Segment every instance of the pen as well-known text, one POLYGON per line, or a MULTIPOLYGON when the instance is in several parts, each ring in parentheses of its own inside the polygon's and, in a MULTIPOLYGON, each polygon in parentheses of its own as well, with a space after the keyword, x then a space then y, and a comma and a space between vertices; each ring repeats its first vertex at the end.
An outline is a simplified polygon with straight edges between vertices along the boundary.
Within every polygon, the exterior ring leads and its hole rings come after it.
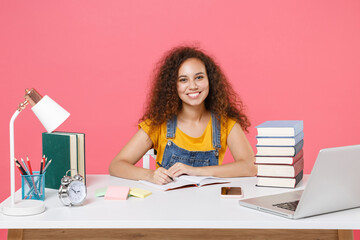
POLYGON ((50 164, 52 160, 51 158, 46 164, 43 170, 44 173, 50 164))
POLYGON ((28 156, 26 156, 27 161, 30 174, 32 175, 32 170, 30 162, 30 158, 29 160, 28 156))
MULTIPOLYGON (((156 161, 156 162, 160 168, 161 167, 164 168, 160 162, 156 161)), ((173 182, 174 180, 171 176, 168 176, 173 182)))

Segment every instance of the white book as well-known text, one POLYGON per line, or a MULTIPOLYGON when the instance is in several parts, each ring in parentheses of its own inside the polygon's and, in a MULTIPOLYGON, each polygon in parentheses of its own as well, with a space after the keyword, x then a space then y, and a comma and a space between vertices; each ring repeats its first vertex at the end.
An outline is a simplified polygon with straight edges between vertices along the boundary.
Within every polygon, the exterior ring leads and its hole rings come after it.
POLYGON ((268 156, 256 156, 255 164, 281 164, 292 165, 302 158, 304 154, 302 149, 299 153, 292 157, 288 157, 276 156, 272 157, 268 156))
POLYGON ((303 176, 303 171, 301 171, 297 176, 292 178, 276 177, 257 177, 257 182, 256 186, 263 187, 280 187, 291 188, 295 188, 298 183, 302 180, 303 176))
POLYGON ((183 175, 176 178, 171 182, 167 184, 162 185, 156 184, 143 180, 138 181, 149 186, 165 191, 181 188, 186 187, 199 187, 207 185, 229 183, 228 179, 214 177, 210 176, 193 176, 183 175))
POLYGON ((303 141, 302 139, 299 143, 294 146, 256 146, 257 152, 256 156, 294 156, 300 152, 303 147, 303 141))
POLYGON ((293 165, 289 165, 269 164, 257 164, 258 170, 257 176, 280 177, 294 177, 298 175, 298 173, 302 171, 304 167, 304 159, 302 158, 293 165))
POLYGON ((294 146, 302 140, 304 136, 304 134, 305 133, 301 132, 299 134, 294 137, 260 137, 258 136, 256 137, 257 141, 257 145, 262 146, 294 146))
POLYGON ((277 120, 273 121, 267 121, 257 126, 256 126, 258 134, 258 136, 271 137, 293 137, 300 133, 303 129, 303 121, 301 120, 277 120))

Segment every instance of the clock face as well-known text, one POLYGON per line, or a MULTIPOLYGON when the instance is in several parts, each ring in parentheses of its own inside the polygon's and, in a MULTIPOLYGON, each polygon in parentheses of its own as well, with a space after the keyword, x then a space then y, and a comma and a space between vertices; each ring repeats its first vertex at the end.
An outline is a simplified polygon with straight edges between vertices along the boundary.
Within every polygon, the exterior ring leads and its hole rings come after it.
POLYGON ((83 182, 79 181, 73 181, 69 184, 68 189, 68 196, 70 201, 74 204, 78 204, 82 203, 86 196, 86 188, 83 182))

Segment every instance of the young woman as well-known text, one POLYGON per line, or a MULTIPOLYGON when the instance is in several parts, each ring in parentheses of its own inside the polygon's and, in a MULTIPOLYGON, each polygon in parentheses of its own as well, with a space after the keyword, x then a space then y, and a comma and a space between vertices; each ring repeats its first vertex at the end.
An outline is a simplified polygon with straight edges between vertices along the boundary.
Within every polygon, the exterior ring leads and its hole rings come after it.
POLYGON ((244 133, 251 124, 243 111, 243 104, 234 91, 219 67, 213 59, 197 48, 189 47, 177 47, 168 52, 160 62, 155 75, 149 101, 144 115, 140 120, 139 129, 136 133, 111 162, 109 169, 110 175, 137 180, 146 180, 158 184, 165 184, 170 182, 173 178, 183 174, 224 177, 254 176, 257 171, 254 165, 254 153, 244 133), (134 166, 151 147, 157 151, 157 160, 162 167, 152 170, 134 166), (222 165, 227 145, 235 161, 222 165))

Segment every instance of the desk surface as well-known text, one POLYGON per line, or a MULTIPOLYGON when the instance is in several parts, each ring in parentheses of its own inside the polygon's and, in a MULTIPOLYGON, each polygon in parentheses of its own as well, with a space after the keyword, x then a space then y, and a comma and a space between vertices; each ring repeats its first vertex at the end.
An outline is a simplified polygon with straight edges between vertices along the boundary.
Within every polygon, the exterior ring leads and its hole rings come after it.
MULTIPOLYGON (((290 189, 255 187, 256 178, 232 178, 230 184, 215 185, 196 188, 187 188, 165 192, 153 189, 138 182, 104 175, 89 175, 87 179, 88 189, 88 196, 83 206, 70 208, 63 206, 58 198, 56 190, 46 189, 46 211, 38 215, 22 217, 11 217, 0 214, 0 228, 14 229, 19 228, 27 229, 38 228, 213 228, 226 229, 230 228, 243 229, 341 229, 360 229, 360 208, 327 214, 312 217, 298 220, 292 220, 239 206, 237 199, 221 199, 219 189, 223 186, 239 186, 243 187, 245 198, 272 194, 294 190, 290 189), (120 186, 140 187, 152 191, 152 195, 144 199, 132 197, 125 201, 107 201, 103 198, 95 197, 95 190, 102 187, 106 187, 111 185, 120 186)), ((295 190, 302 189, 307 181, 308 175, 303 180, 295 190)), ((17 190, 15 199, 19 199, 21 192, 17 190)))

